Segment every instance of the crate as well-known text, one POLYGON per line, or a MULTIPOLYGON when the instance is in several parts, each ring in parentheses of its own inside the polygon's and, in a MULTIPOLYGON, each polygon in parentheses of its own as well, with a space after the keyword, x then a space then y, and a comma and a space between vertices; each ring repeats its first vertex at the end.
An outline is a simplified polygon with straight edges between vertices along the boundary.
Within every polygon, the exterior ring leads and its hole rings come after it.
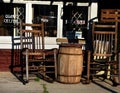
POLYGON ((120 9, 102 9, 101 12, 101 21, 106 22, 120 22, 120 9))

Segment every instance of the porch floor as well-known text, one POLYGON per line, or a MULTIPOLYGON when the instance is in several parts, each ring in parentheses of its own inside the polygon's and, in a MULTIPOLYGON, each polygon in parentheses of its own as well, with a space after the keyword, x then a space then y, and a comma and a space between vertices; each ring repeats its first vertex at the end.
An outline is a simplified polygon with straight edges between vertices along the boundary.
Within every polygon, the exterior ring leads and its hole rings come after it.
POLYGON ((120 85, 119 85, 116 87, 114 87, 107 83, 99 80, 94 81, 96 82, 91 82, 91 83, 86 85, 85 83, 85 85, 81 83, 75 84, 64 84, 56 82, 52 83, 49 83, 45 81, 41 80, 39 82, 34 80, 32 80, 28 83, 25 85, 24 85, 10 72, 0 72, 0 93, 120 93, 120 85), (44 92, 43 84, 46 84, 46 90, 49 92, 44 92))

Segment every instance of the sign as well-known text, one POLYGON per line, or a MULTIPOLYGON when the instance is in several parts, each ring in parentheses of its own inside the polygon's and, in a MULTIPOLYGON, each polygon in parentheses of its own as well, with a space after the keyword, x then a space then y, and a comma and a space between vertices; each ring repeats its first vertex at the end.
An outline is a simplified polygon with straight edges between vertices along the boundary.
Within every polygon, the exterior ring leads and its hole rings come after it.
POLYGON ((11 23, 18 24, 18 17, 19 16, 15 15, 6 14, 4 17, 4 23, 11 23))

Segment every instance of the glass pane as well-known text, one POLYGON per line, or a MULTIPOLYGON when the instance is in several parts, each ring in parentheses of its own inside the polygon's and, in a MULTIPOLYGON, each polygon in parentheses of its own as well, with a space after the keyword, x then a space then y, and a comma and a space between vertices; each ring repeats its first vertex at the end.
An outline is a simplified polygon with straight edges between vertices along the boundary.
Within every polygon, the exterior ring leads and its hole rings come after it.
POLYGON ((53 6, 49 5, 33 5, 33 12, 34 10, 33 17, 33 23, 40 23, 41 21, 44 22, 45 28, 44 27, 45 31, 45 36, 48 37, 56 37, 57 35, 57 5, 51 5, 53 6))
POLYGON ((64 14, 63 15, 63 37, 66 37, 66 35, 68 32, 73 35, 72 31, 73 33, 73 31, 77 31, 81 30, 82 32, 82 37, 85 37, 85 34, 87 30, 87 26, 88 16, 88 7, 86 6, 65 6, 63 10, 64 14))
POLYGON ((1 8, 0 15, 0 36, 11 36, 16 35, 14 36, 19 35, 19 26, 20 20, 26 20, 24 19, 25 13, 25 5, 19 4, 13 4, 5 3, 1 3, 0 8, 1 8))

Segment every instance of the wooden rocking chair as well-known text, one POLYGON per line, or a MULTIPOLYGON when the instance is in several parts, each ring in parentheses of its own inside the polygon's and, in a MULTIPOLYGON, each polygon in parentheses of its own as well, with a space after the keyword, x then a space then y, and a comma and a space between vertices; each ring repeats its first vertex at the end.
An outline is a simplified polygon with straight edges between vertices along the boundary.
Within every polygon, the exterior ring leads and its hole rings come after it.
POLYGON ((113 80, 112 81, 114 86, 118 85, 117 84, 116 79, 116 75, 118 78, 118 62, 117 47, 118 43, 117 45, 117 38, 118 32, 117 34, 118 29, 117 31, 118 28, 115 22, 95 22, 93 23, 92 32, 92 51, 88 51, 88 55, 87 70, 87 83, 90 83, 90 80, 94 80, 95 76, 97 78, 101 77, 104 79, 102 80, 107 79, 113 80))
POLYGON ((23 68, 22 73, 27 72, 25 73, 26 79, 23 74, 22 77, 23 75, 23 79, 25 78, 27 83, 29 80, 29 75, 32 74, 36 74, 42 78, 48 80, 53 80, 53 78, 49 78, 51 77, 47 74, 52 74, 53 72, 54 76, 54 79, 58 78, 57 77, 57 72, 56 74, 57 70, 56 59, 57 49, 45 49, 44 38, 44 23, 37 24, 33 24, 23 23, 21 21, 20 28, 20 33, 21 49, 21 61, 23 68))

